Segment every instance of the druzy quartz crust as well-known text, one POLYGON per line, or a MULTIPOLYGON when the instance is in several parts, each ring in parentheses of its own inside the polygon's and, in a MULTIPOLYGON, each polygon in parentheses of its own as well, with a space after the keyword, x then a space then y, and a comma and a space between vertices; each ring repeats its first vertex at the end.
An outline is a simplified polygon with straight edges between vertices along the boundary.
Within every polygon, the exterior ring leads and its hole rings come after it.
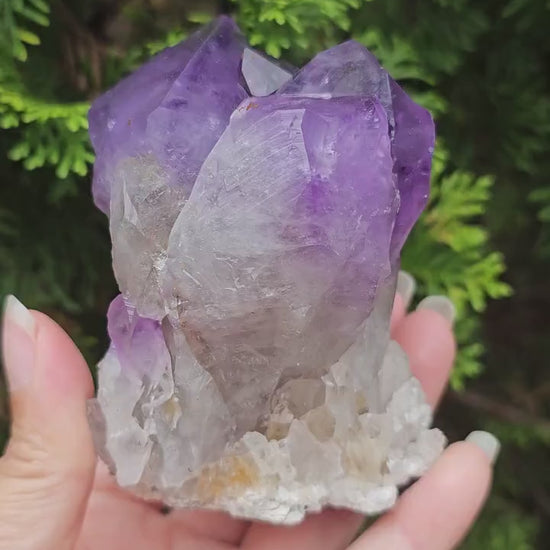
POLYGON ((231 19, 222 16, 178 45, 165 50, 94 102, 90 112, 90 134, 96 154, 93 188, 95 202, 109 217, 115 275, 121 291, 108 310, 108 328, 111 344, 98 369, 98 394, 90 403, 89 416, 99 454, 110 467, 119 484, 145 497, 160 499, 172 506, 222 509, 241 517, 290 524, 325 506, 344 507, 373 515, 394 505, 399 486, 424 472, 440 453, 446 440, 439 430, 430 428, 432 416, 418 381, 411 375, 405 354, 389 336, 389 319, 394 295, 401 247, 427 200, 435 130, 429 113, 412 101, 361 44, 349 41, 319 54, 300 70, 279 64, 249 47, 231 19))

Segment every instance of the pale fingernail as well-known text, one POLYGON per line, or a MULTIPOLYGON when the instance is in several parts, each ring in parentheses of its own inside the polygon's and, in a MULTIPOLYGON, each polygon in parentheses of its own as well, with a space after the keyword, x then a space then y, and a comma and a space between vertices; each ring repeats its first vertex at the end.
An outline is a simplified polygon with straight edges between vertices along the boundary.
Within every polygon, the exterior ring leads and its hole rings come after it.
POLYGON ((418 305, 416 310, 431 310, 436 312, 442 316, 452 325, 454 322, 456 315, 456 309, 452 301, 448 297, 441 295, 434 295, 424 298, 418 305))
POLYGON ((16 298, 12 295, 8 295, 5 300, 4 307, 2 334, 3 362, 10 391, 16 391, 29 384, 32 378, 35 360, 36 324, 34 319, 27 308, 16 298))
POLYGON ((465 441, 472 443, 481 449, 488 457, 491 463, 494 464, 499 454, 501 447, 499 440, 491 433, 484 431, 473 431, 466 437, 465 441))
POLYGON ((397 281, 397 292, 401 297, 405 306, 405 310, 409 306, 414 294, 416 287, 416 280, 412 275, 405 271, 399 271, 397 281))

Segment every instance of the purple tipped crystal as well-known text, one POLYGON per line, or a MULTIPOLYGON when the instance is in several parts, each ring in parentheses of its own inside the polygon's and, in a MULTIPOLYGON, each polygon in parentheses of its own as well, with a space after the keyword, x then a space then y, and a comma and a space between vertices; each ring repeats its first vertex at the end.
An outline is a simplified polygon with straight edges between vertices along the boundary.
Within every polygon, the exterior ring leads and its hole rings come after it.
POLYGON ((298 73, 294 79, 282 86, 278 93, 283 94, 309 95, 313 97, 340 97, 344 96, 371 97, 378 99, 386 111, 392 136, 392 154, 394 161, 394 167, 401 203, 396 219, 391 253, 392 259, 397 258, 407 236, 427 202, 428 197, 431 162, 435 138, 433 121, 428 111, 413 102, 391 77, 382 69, 374 56, 360 44, 354 41, 349 41, 319 54, 298 73))
POLYGON ((170 364, 170 358, 163 335, 160 323, 149 319, 140 317, 135 310, 124 303, 124 298, 120 294, 112 302, 108 311, 108 333, 112 343, 112 347, 117 356, 122 369, 143 376, 147 376, 154 380, 160 378, 166 366, 170 364))
POLYGON ((127 157, 151 155, 158 159, 168 174, 170 183, 182 191, 183 197, 188 195, 204 160, 226 127, 232 112, 247 95, 241 84, 240 67, 245 41, 231 18, 221 17, 183 42, 158 54, 139 69, 95 101, 89 113, 90 135, 97 157, 94 169, 93 192, 97 206, 108 214, 111 189, 113 185, 113 170, 121 160, 127 157))
POLYGON ((101 455, 116 473, 118 483, 148 497, 162 498, 173 506, 200 506, 226 510, 235 515, 282 523, 297 523, 306 511, 332 504, 374 514, 392 505, 399 485, 423 472, 443 447, 443 435, 429 428, 432 414, 399 346, 389 340, 389 323, 401 247, 427 200, 434 128, 430 114, 412 101, 361 44, 349 42, 320 53, 298 73, 249 48, 231 20, 223 16, 182 43, 163 52, 97 100, 90 111, 90 131, 97 156, 94 174, 94 199, 109 216, 114 270, 121 292, 108 311, 111 348, 99 368, 99 390, 90 415, 101 455))

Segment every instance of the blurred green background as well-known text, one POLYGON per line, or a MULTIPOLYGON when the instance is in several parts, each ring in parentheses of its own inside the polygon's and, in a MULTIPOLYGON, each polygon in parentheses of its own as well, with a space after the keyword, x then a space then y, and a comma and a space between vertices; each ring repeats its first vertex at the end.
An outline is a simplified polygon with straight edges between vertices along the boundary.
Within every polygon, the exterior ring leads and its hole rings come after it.
MULTIPOLYGON (((452 440, 462 438, 473 428, 491 429, 503 440, 503 451, 496 470, 495 485, 489 504, 462 548, 469 550, 516 550, 547 549, 550 532, 550 291, 550 0, 210 0, 0 0, 0 295, 13 292, 28 306, 44 310, 60 322, 77 342, 92 367, 106 348, 105 311, 116 290, 110 266, 109 238, 105 218, 93 208, 90 192, 92 153, 87 136, 86 115, 90 100, 165 46, 175 43, 219 12, 232 13, 252 44, 298 65, 318 51, 352 36, 370 48, 416 100, 430 109, 438 123, 431 203, 407 243, 402 265, 419 280, 419 297, 428 293, 447 293, 456 303, 460 315, 456 325, 460 351, 451 386, 436 419, 452 440)), ((5 441, 8 423, 6 404, 2 398, 0 433, 5 441)))

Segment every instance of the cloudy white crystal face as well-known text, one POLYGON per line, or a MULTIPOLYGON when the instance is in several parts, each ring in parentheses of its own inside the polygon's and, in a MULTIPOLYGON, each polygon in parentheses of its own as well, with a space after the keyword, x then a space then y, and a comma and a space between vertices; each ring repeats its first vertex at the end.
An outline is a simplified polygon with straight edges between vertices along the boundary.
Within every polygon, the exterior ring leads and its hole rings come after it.
POLYGON ((278 90, 284 84, 292 79, 292 72, 271 61, 264 56, 250 48, 245 48, 242 61, 242 73, 252 96, 261 97, 267 96, 278 90))
POLYGON ((97 155, 93 192, 98 205, 109 214, 115 274, 122 292, 112 303, 107 316, 111 347, 99 366, 97 399, 90 402, 90 419, 99 453, 123 487, 178 507, 193 506, 226 510, 236 516, 290 524, 325 506, 345 507, 373 515, 393 505, 400 485, 424 472, 445 446, 442 433, 430 428, 431 414, 418 381, 412 377, 405 354, 389 337, 389 323, 401 246, 426 201, 434 130, 428 113, 413 103, 361 45, 350 42, 322 53, 295 75, 245 46, 232 20, 221 18, 183 43, 161 54, 95 102, 90 114, 91 135, 97 155))

